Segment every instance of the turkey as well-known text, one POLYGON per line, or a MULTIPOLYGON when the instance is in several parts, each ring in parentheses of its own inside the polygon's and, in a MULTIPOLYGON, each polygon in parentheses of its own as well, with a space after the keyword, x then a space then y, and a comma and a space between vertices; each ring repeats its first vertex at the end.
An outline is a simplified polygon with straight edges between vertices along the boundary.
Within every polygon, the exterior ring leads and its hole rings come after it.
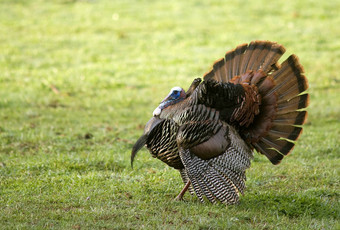
POLYGON ((254 41, 249 44, 243 44, 226 53, 225 57, 217 60, 210 71, 204 74, 203 81, 199 78, 195 79, 186 92, 180 87, 173 87, 170 92, 154 111, 153 116, 146 124, 143 135, 139 138, 133 147, 131 157, 131 166, 138 151, 144 146, 150 151, 151 155, 179 171, 185 186, 176 199, 181 199, 187 190, 192 194, 196 194, 200 201, 208 200, 213 203, 218 201, 227 204, 233 204, 238 203, 240 194, 244 194, 246 177, 245 172, 250 165, 254 150, 266 156, 274 165, 279 164, 282 159, 291 152, 302 131, 302 126, 306 119, 307 114, 305 110, 309 102, 309 95, 305 92, 308 87, 307 78, 303 75, 304 71, 296 55, 291 55, 279 65, 278 61, 285 51, 284 46, 268 41, 254 41))

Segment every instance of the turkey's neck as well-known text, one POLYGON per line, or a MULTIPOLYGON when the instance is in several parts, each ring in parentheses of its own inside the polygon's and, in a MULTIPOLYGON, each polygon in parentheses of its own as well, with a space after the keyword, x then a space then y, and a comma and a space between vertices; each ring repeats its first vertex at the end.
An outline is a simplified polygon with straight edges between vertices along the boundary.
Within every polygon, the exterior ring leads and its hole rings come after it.
POLYGON ((163 119, 173 119, 173 117, 178 115, 187 107, 192 105, 193 104, 192 99, 192 97, 189 97, 175 104, 171 105, 161 111, 160 118, 163 119))

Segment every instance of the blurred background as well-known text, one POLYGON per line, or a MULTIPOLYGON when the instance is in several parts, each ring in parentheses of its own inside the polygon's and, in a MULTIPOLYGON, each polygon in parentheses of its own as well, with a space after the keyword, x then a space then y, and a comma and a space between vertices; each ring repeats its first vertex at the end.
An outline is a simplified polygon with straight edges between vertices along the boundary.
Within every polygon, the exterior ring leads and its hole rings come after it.
MULTIPOLYGON (((1 181, 0 200, 4 205, 2 221, 13 227, 16 222, 26 226, 56 226, 55 215, 65 220, 64 227, 75 227, 62 215, 65 205, 70 208, 75 222, 81 221, 90 222, 96 216, 106 215, 116 208, 139 206, 130 200, 138 200, 145 205, 151 200, 160 199, 165 202, 181 188, 181 182, 176 172, 154 159, 144 149, 137 157, 136 167, 139 171, 133 172, 129 165, 130 150, 135 140, 142 134, 145 122, 152 116, 152 112, 173 86, 188 87, 194 78, 200 77, 211 68, 213 62, 238 45, 255 40, 269 40, 278 42, 286 47, 286 52, 281 61, 293 53, 299 57, 309 81, 311 99, 308 122, 304 132, 294 152, 286 160, 286 167, 273 168, 264 157, 256 154, 254 167, 250 171, 249 200, 261 186, 256 180, 270 181, 271 173, 289 178, 285 180, 276 180, 273 190, 282 189, 281 183, 294 180, 299 181, 292 186, 303 191, 311 186, 316 189, 309 194, 314 197, 320 182, 330 199, 326 201, 320 198, 316 203, 329 202, 337 205, 339 183, 340 91, 339 67, 340 63, 340 2, 310 0, 292 1, 207 1, 189 0, 185 1, 127 0, 49 0, 0 0, 0 163, 1 181), (101 213, 86 212, 86 221, 78 207, 85 209, 104 207, 101 213), (131 177, 156 187, 144 190, 131 177), (49 207, 43 218, 39 210, 42 206, 49 207), (168 198, 158 194, 163 192, 168 193, 168 198), (264 164, 269 171, 261 172, 264 164), (90 199, 102 197, 102 202, 90 199), (308 175, 316 177, 315 184, 308 175)), ((128 217, 132 228, 143 222, 146 227, 157 226, 159 218, 150 223, 134 217, 134 214, 122 213, 106 221, 122 221, 128 217)), ((189 228, 194 221, 206 226, 224 227, 218 220, 215 224, 203 219, 186 222, 189 228)), ((147 213, 157 208, 153 206, 140 206, 147 213)), ((302 214, 297 214, 298 226, 304 225, 302 214)), ((176 214, 162 210, 174 218, 173 223, 179 218, 176 214)), ((335 215, 331 207, 324 215, 330 216, 335 215)), ((316 222, 316 226, 322 227, 322 215, 316 222)), ((268 226, 275 227, 274 215, 268 226)), ((263 211, 267 216, 277 209, 263 211)), ((283 227, 287 220, 284 216, 280 221, 283 227)), ((296 206, 285 211, 294 213, 296 206)), ((313 214, 304 221, 314 219, 313 214)), ((322 211, 315 206, 314 212, 322 211)), ((301 210, 309 209, 302 205, 301 210)))

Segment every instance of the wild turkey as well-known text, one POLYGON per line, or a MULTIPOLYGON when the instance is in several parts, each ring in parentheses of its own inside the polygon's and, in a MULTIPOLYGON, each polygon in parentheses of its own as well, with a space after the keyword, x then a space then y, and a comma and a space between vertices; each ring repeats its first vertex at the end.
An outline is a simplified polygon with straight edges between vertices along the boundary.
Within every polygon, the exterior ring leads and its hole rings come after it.
POLYGON ((307 113, 304 109, 309 105, 309 94, 303 93, 308 87, 307 79, 303 74, 303 69, 298 60, 297 56, 292 55, 280 65, 277 61, 285 53, 285 48, 279 44, 267 41, 254 41, 249 44, 243 44, 226 53, 225 57, 216 61, 211 70, 204 74, 203 80, 196 78, 186 92, 181 87, 174 87, 167 96, 153 112, 153 116, 146 125, 143 134, 133 147, 131 157, 131 166, 137 152, 145 145, 152 155, 179 171, 185 186, 177 198, 181 199, 188 188, 191 193, 196 193, 197 197, 203 202, 205 197, 211 202, 219 201, 228 204, 234 204, 238 202, 240 193, 243 194, 246 180, 245 171, 250 165, 254 149, 263 154, 275 165, 291 152, 302 131, 301 125, 305 122, 307 113))

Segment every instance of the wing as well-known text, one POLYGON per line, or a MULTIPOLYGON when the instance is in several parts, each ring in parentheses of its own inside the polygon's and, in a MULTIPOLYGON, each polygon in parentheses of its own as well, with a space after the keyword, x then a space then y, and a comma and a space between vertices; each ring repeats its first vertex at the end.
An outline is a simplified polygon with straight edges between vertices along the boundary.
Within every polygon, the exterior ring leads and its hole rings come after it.
POLYGON ((184 166, 185 174, 191 181, 194 191, 203 203, 205 197, 211 202, 219 201, 228 204, 236 204, 239 200, 239 195, 244 192, 246 178, 245 171, 250 165, 250 161, 252 157, 252 152, 250 149, 239 136, 233 127, 225 123, 220 123, 219 129, 216 133, 212 132, 204 139, 200 142, 198 137, 202 135, 206 136, 206 132, 203 134, 201 128, 204 127, 211 131, 215 128, 209 128, 213 126, 212 121, 206 121, 203 125, 202 122, 194 122, 181 127, 177 136, 177 140, 179 148, 179 155, 184 166), (197 129, 193 127, 198 127, 197 129))

